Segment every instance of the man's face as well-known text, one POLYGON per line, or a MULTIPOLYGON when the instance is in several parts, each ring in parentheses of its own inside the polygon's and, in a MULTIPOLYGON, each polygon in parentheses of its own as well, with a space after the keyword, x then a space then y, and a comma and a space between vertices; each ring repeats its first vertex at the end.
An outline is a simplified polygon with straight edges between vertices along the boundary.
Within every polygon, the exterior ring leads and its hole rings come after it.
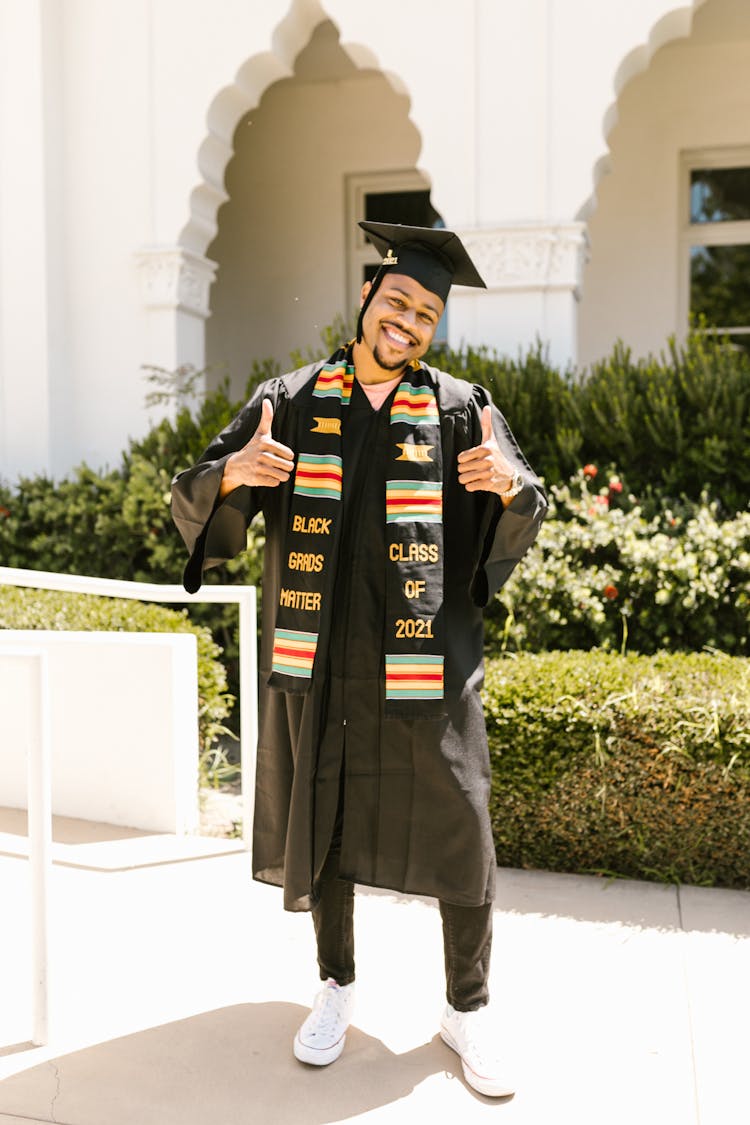
MULTIPOLYGON (((444 302, 435 294, 410 277, 390 272, 383 279, 365 313, 362 326, 364 343, 370 349, 377 364, 383 369, 389 371, 399 371, 411 360, 420 358, 428 350, 444 307, 444 302)), ((363 304, 371 288, 371 282, 365 282, 360 297, 363 304)))

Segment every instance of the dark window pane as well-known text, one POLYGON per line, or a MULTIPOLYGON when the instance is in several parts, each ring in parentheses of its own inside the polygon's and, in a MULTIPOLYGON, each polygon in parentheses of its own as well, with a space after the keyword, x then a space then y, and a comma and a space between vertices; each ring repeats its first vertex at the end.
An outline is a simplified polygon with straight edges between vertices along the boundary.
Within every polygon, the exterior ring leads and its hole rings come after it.
POLYGON ((430 191, 374 192, 365 194, 365 219, 369 221, 393 223, 416 226, 430 227, 440 224, 440 217, 430 202, 430 191))
POLYGON ((691 172, 690 196, 690 222, 697 223, 748 220, 750 216, 750 167, 696 170, 691 172))
POLYGON ((724 328, 750 327, 750 245, 724 245, 718 246, 692 246, 690 257, 690 307, 693 314, 704 315, 709 325, 724 328))

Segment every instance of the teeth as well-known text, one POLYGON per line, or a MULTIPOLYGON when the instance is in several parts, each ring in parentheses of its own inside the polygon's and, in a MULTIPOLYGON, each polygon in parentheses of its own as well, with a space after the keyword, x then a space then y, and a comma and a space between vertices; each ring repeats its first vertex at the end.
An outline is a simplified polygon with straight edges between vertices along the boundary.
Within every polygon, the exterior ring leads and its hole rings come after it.
POLYGON ((408 344, 410 343, 409 339, 398 332, 394 329, 389 327, 385 329, 387 333, 395 340, 400 343, 404 344, 408 344))

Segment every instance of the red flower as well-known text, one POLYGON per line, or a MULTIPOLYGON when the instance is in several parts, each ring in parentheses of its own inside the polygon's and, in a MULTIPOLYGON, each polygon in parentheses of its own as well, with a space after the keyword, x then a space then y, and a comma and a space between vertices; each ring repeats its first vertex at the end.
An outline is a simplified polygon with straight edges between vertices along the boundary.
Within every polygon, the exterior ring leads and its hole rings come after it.
POLYGON ((609 483, 609 488, 610 492, 621 493, 623 489, 622 483, 617 477, 611 479, 609 483))
POLYGON ((9 517, 11 513, 8 507, 0 506, 0 517, 9 517))
POLYGON ((589 463, 583 467, 583 473, 586 478, 591 479, 595 478, 598 471, 596 466, 589 463))
POLYGON ((619 593, 617 587, 609 583, 604 589, 603 593, 606 598, 610 600, 613 600, 617 598, 619 593))

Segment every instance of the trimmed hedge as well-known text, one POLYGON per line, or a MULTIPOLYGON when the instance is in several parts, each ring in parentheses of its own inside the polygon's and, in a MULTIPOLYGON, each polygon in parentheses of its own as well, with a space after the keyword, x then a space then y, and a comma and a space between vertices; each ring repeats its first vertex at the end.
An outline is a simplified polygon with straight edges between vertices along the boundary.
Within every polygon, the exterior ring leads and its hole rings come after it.
POLYGON ((198 661, 198 717, 201 773, 205 782, 209 780, 208 773, 215 774, 221 755, 217 748, 218 739, 226 732, 225 722, 231 711, 234 700, 227 690, 226 670, 220 659, 221 649, 214 641, 208 628, 193 624, 188 618, 186 610, 175 610, 156 605, 96 596, 20 588, 0 585, 0 628, 7 629, 151 632, 167 633, 190 632, 196 634, 198 661))
POLYGON ((484 695, 492 769, 491 813, 498 862, 502 865, 750 889, 750 660, 715 654, 616 655, 597 651, 516 655, 488 660, 484 695))

